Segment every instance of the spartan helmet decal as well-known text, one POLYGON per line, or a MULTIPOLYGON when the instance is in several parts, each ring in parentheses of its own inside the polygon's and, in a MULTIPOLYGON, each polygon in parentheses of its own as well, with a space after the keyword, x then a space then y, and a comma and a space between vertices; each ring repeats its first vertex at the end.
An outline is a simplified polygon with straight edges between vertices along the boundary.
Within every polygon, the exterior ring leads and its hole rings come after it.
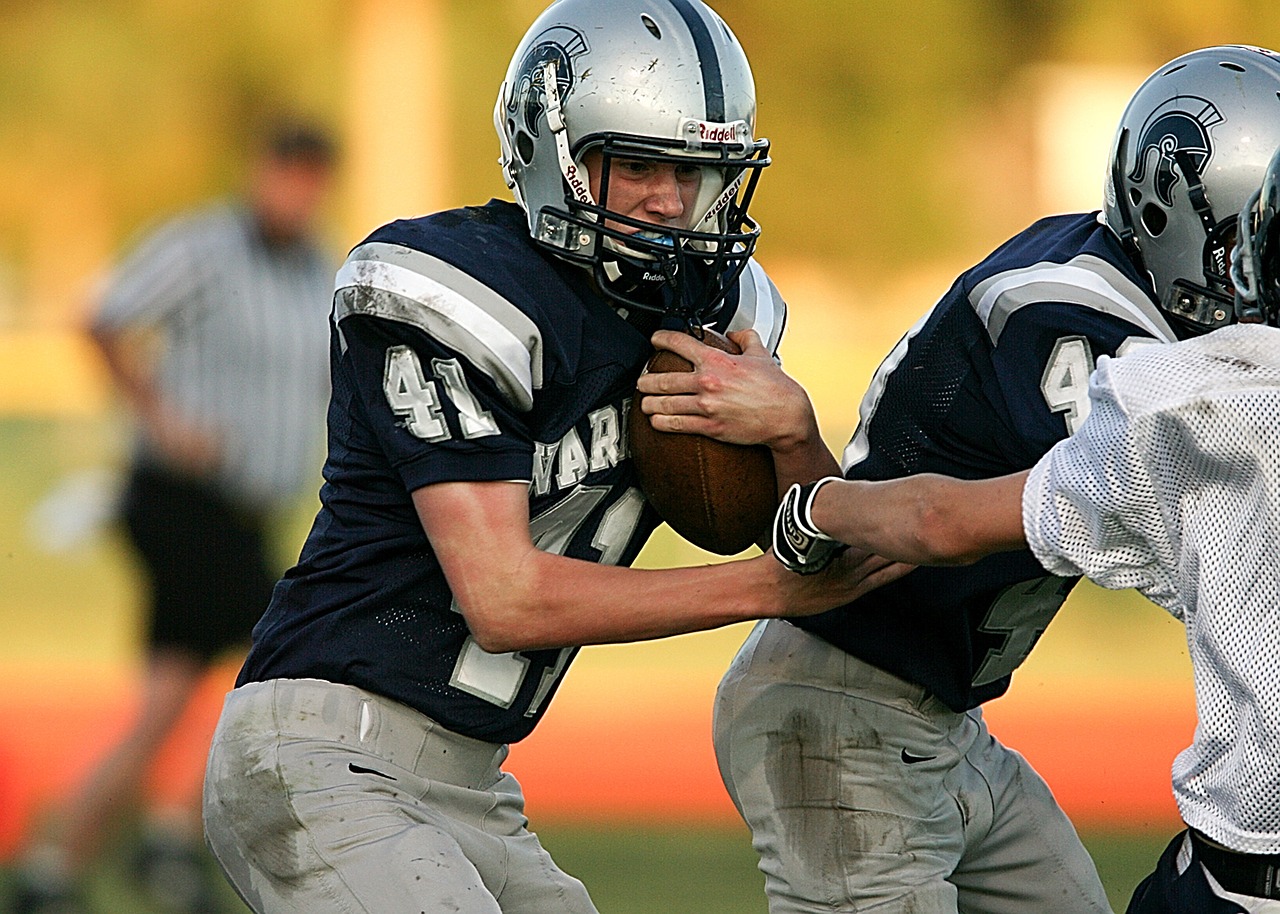
POLYGON ((526 132, 535 138, 540 136, 539 121, 546 113, 546 94, 543 90, 545 63, 554 62, 558 95, 562 100, 569 95, 575 82, 574 60, 589 51, 586 40, 578 31, 565 26, 557 26, 548 29, 536 38, 518 68, 518 82, 508 104, 508 116, 514 116, 521 105, 520 119, 526 132))
POLYGON ((1148 275, 1155 301, 1177 335, 1184 338, 1234 321, 1234 293, 1229 273, 1231 247, 1236 240, 1237 216, 1260 185, 1273 151, 1280 145, 1280 54, 1252 46, 1228 45, 1198 49, 1174 59, 1153 72, 1134 93, 1120 120, 1108 165, 1103 203, 1104 221, 1137 268, 1148 275))
POLYGON ((1154 193, 1167 208, 1173 206, 1173 188, 1179 179, 1182 169, 1175 170, 1176 154, 1182 152, 1189 157, 1197 175, 1202 174, 1213 153, 1210 129, 1225 119, 1209 100, 1185 96, 1172 98, 1153 112, 1141 129, 1136 147, 1134 168, 1128 175, 1130 181, 1140 185, 1144 182, 1153 158, 1156 171, 1153 180, 1154 193))

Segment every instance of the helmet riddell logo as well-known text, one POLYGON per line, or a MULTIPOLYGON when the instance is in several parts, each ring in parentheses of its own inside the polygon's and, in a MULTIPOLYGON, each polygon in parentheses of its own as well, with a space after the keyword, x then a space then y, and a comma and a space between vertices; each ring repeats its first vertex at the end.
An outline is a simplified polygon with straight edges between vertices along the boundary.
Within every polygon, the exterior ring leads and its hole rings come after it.
POLYGON ((508 114, 513 115, 523 106, 522 119, 524 128, 532 137, 540 136, 539 121, 546 111, 542 88, 544 65, 549 61, 555 63, 557 90, 562 101, 570 95, 576 79, 574 61, 590 50, 585 37, 577 30, 564 26, 553 26, 538 36, 533 42, 518 68, 518 84, 512 93, 508 105, 508 114))
POLYGON ((726 124, 697 121, 700 141, 708 143, 731 144, 744 143, 744 125, 738 122, 726 124))
POLYGON ((1154 167, 1153 183, 1156 196, 1166 206, 1173 206, 1173 188, 1181 177, 1180 169, 1175 170, 1175 152, 1188 152, 1196 169, 1202 174, 1214 151, 1209 130, 1225 120, 1213 102, 1193 96, 1178 96, 1168 100, 1153 111, 1144 124, 1135 147, 1134 165, 1127 178, 1140 185, 1147 177, 1148 169, 1154 167))
POLYGON ((593 202, 588 185, 584 180, 581 171, 576 164, 571 163, 566 166, 565 175, 570 188, 576 199, 580 202, 589 204, 593 202))

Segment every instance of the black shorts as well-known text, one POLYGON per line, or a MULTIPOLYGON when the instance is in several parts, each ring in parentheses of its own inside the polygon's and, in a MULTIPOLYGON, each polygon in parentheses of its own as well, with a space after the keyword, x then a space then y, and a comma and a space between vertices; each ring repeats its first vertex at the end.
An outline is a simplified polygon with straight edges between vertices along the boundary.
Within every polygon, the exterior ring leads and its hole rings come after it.
POLYGON ((237 508, 215 486, 153 467, 134 468, 124 495, 122 514, 126 532, 140 560, 149 590, 145 639, 149 649, 179 649, 207 663, 233 647, 246 648, 252 628, 267 606, 276 577, 268 558, 265 516, 237 508))
POLYGON ((1154 871, 1139 884, 1130 901, 1126 914, 1246 914, 1245 909, 1231 900, 1218 896, 1205 877, 1195 842, 1192 842, 1192 861, 1183 873, 1179 873, 1177 867, 1178 854, 1188 834, 1184 830, 1172 840, 1162 855, 1154 871))

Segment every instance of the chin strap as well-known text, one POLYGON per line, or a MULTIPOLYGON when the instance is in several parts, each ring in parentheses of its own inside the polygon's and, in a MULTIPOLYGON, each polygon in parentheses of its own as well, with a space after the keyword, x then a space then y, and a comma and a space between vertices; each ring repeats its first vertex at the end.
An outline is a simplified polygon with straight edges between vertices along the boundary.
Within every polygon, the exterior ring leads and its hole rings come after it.
POLYGON ((1123 165, 1129 133, 1127 128, 1122 130, 1118 138, 1115 155, 1112 161, 1111 176, 1112 189, 1115 200, 1115 209, 1121 225, 1116 229, 1122 249, 1133 258, 1139 255, 1129 204, 1124 195, 1123 174, 1123 165))
POLYGON ((1239 216, 1236 244, 1232 252, 1230 274, 1235 291, 1235 309, 1237 321, 1243 323, 1264 323, 1264 316, 1258 304, 1258 284, 1255 268, 1254 221, 1256 207, 1260 199, 1261 191, 1257 191, 1251 197, 1239 216))
POLYGON ((575 199, 582 204, 594 207, 595 203, 590 191, 589 179, 585 171, 573 159, 571 152, 558 89, 557 69, 554 61, 548 61, 543 65, 542 72, 544 95, 547 107, 546 119, 554 137, 560 170, 564 179, 575 199))
POLYGON ((1216 224, 1201 175, 1189 152, 1179 148, 1172 153, 1187 183, 1187 193, 1193 208, 1199 217, 1207 236, 1213 230, 1216 224))

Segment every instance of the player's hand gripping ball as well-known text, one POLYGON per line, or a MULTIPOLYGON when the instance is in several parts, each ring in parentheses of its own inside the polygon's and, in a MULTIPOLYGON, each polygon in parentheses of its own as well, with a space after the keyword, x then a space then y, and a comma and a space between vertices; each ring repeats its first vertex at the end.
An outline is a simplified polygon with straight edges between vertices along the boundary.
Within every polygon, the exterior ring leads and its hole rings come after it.
MULTIPOLYGON (((775 514, 777 485, 771 452, 765 445, 741 445, 722 442, 697 434, 655 431, 648 416, 640 409, 638 396, 628 418, 629 449, 644 493, 664 521, 692 544, 719 555, 733 555, 749 547, 767 532, 775 514)), ((649 359, 646 372, 692 372, 693 365, 678 354, 658 349, 649 359)), ((726 337, 708 329, 696 332, 702 342, 735 355, 742 350, 726 337)))

